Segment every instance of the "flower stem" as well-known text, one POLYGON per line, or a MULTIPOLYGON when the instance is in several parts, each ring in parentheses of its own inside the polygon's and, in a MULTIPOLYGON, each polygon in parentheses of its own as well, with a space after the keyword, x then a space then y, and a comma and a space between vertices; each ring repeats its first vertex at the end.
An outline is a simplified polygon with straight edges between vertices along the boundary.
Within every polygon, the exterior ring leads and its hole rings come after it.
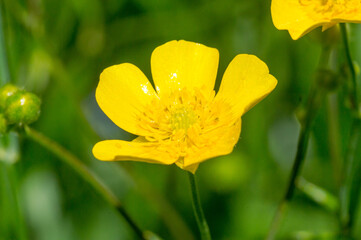
POLYGON ((340 143, 339 122, 338 99, 337 93, 333 93, 328 96, 327 101, 327 111, 328 133, 328 141, 330 156, 330 160, 331 160, 334 178, 335 185, 339 188, 340 187, 341 177, 340 169, 341 169, 343 159, 340 147, 340 143))
POLYGON ((118 162, 117 166, 122 168, 123 170, 125 169, 136 185, 136 188, 143 197, 147 200, 154 206, 166 227, 167 226, 169 231, 172 236, 172 239, 177 240, 196 240, 192 232, 184 221, 179 214, 176 209, 168 199, 162 194, 146 179, 142 176, 136 173, 128 164, 124 164, 124 162, 118 162))
POLYGON ((303 193, 316 203, 335 214, 338 213, 339 207, 339 203, 338 198, 337 198, 326 190, 312 183, 301 177, 300 177, 297 182, 297 188, 303 192, 303 193))
POLYGON ((357 89, 357 77, 350 50, 346 24, 342 23, 340 25, 343 43, 347 62, 351 77, 351 83, 349 93, 349 100, 351 104, 350 106, 352 114, 352 121, 350 131, 350 136, 346 153, 344 166, 341 179, 340 198, 341 204, 340 215, 341 229, 342 233, 345 237, 349 237, 352 233, 352 229, 359 200, 360 186, 353 183, 357 177, 357 173, 360 169, 360 162, 355 159, 357 146, 360 139, 361 123, 361 108, 358 100, 357 89))
POLYGON ((4 33, 3 28, 2 9, 2 4, 0 1, 0 87, 9 81, 9 72, 7 60, 7 55, 6 50, 4 33))
POLYGON ((360 139, 361 125, 360 119, 359 119, 352 122, 352 126, 351 127, 352 131, 350 137, 348 148, 346 154, 345 160, 345 164, 343 174, 342 184, 340 190, 340 200, 341 204, 340 213, 342 233, 343 235, 348 236, 351 234, 355 216, 356 210, 358 203, 359 196, 360 186, 354 186, 357 189, 353 189, 353 185, 353 181, 356 176, 356 174, 359 163, 355 162, 355 155, 359 139, 360 139), (359 192, 352 197, 351 196, 353 191, 359 192))
POLYGON ((270 229, 266 238, 268 240, 274 239, 277 233, 279 227, 287 208, 288 202, 292 199, 293 195, 296 185, 296 181, 298 177, 307 152, 308 143, 312 125, 314 119, 318 111, 325 96, 326 90, 319 84, 325 81, 322 79, 327 77, 322 74, 322 70, 326 69, 328 65, 331 51, 331 47, 324 47, 322 51, 318 69, 318 73, 314 82, 311 88, 307 104, 303 116, 300 120, 301 126, 300 132, 298 140, 297 150, 294 162, 288 184, 286 192, 279 205, 272 221, 270 229))
POLYGON ((292 169, 290 178, 286 192, 284 196, 279 205, 275 215, 272 221, 270 230, 266 239, 270 240, 274 239, 279 228, 281 222, 285 213, 288 203, 291 199, 293 195, 295 187, 296 178, 298 177, 301 167, 301 166, 304 161, 307 150, 309 134, 311 129, 310 124, 312 121, 311 115, 309 113, 306 121, 308 125, 301 126, 301 131, 299 136, 298 143, 297 151, 294 163, 292 169))
POLYGON ((357 88, 357 80, 355 67, 352 58, 350 50, 348 36, 347 32, 346 25, 345 23, 341 23, 340 26, 341 32, 347 63, 350 71, 351 77, 352 85, 349 96, 351 104, 351 108, 354 114, 355 114, 359 119, 361 115, 360 111, 361 112, 360 106, 358 101, 357 88))
MULTIPOLYGON (((3 172, 4 176, 7 180, 8 184, 8 188, 12 199, 12 202, 10 206, 13 206, 15 220, 16 224, 17 238, 21 240, 27 240, 27 233, 26 228, 23 217, 20 204, 19 203, 17 187, 17 177, 15 169, 13 164, 4 163, 0 163, 0 168, 3 168, 3 172)), ((8 82, 10 78, 10 75, 8 66, 6 46, 3 25, 3 2, 0 2, 0 86, 2 86, 8 82)))
MULTIPOLYGON (((15 232, 16 230, 15 236, 20 240, 24 240, 28 239, 27 234, 27 230, 24 221, 18 196, 18 190, 17 177, 15 169, 13 164, 11 164, 0 162, 0 167, 4 176, 1 180, 5 182, 6 188, 4 191, 5 195, 4 197, 10 199, 10 206, 6 205, 4 210, 11 210, 11 217, 13 219, 15 227, 15 232)), ((11 218, 5 215, 5 220, 7 217, 11 218)))
POLYGON ((26 134, 29 138, 33 140, 47 149, 55 155, 59 157, 59 159, 66 163, 97 191, 99 195, 100 195, 121 214, 128 223, 138 237, 143 240, 147 239, 144 234, 145 234, 137 225, 132 219, 126 211, 120 201, 108 187, 85 165, 75 156, 56 142, 48 138, 42 134, 31 128, 25 125, 25 130, 26 134))
POLYGON ((192 197, 193 208, 195 216, 201 235, 201 239, 204 240, 211 240, 211 237, 209 228, 203 212, 201 204, 196 181, 194 174, 188 172, 188 174, 190 185, 192 197))

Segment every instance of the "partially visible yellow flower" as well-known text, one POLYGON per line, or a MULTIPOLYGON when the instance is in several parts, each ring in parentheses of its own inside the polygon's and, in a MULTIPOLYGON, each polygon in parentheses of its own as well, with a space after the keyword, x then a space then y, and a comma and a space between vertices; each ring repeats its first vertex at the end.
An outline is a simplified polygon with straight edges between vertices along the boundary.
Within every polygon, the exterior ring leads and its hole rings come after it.
POLYGON ((348 22, 361 23, 361 0, 272 0, 271 11, 274 25, 280 30, 288 30, 292 38, 296 40, 321 25, 323 31, 333 26, 338 23, 348 22))
POLYGON ((266 64, 254 56, 244 54, 236 56, 228 67, 223 77, 219 92, 215 95, 214 86, 216 78, 219 58, 218 50, 196 43, 181 40, 169 42, 156 48, 153 52, 151 58, 151 68, 156 91, 144 74, 134 65, 127 63, 112 66, 104 70, 100 76, 99 84, 96 90, 96 99, 100 107, 109 118, 122 129, 139 136, 131 142, 119 140, 109 140, 98 142, 93 149, 93 154, 97 159, 107 161, 130 160, 164 164, 176 164, 181 168, 194 173, 200 162, 217 156, 229 154, 233 149, 239 138, 241 127, 241 116, 252 107, 260 101, 275 88, 277 81, 269 72, 266 64))

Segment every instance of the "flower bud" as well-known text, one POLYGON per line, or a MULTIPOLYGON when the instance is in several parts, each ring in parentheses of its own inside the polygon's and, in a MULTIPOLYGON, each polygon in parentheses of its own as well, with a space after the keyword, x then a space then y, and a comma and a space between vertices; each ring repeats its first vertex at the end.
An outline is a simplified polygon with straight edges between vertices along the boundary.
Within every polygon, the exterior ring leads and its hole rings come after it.
POLYGON ((18 87, 14 85, 10 84, 6 84, 0 88, 0 108, 3 109, 5 108, 6 100, 11 96, 18 91, 19 91, 18 87))
POLYGON ((4 115, 2 114, 0 114, 0 135, 5 134, 7 131, 7 121, 4 115))
POLYGON ((29 124, 37 120, 40 114, 40 106, 41 102, 39 98, 34 94, 29 92, 23 91, 18 91, 8 98, 5 105, 5 115, 7 119, 9 124, 29 124))

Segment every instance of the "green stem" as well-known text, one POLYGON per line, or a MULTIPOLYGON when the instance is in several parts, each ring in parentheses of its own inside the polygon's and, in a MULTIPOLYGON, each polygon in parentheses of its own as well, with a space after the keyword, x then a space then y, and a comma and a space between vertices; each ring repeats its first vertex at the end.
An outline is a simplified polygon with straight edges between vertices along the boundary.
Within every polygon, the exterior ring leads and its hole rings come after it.
POLYGON ((340 186, 341 178, 340 171, 342 164, 343 158, 342 160, 342 155, 340 147, 339 121, 338 101, 337 94, 334 93, 329 95, 327 99, 327 111, 328 133, 329 131, 328 137, 329 149, 332 165, 335 184, 338 188, 340 186))
POLYGON ((301 177, 301 178, 298 179, 297 184, 297 188, 299 189, 306 195, 315 202, 334 213, 337 214, 339 209, 339 205, 338 198, 337 198, 333 195, 324 189, 308 181, 301 177))
POLYGON ((132 219, 126 211, 120 201, 108 187, 102 183, 100 179, 85 165, 75 156, 56 142, 50 139, 33 129, 25 125, 25 131, 28 137, 44 147, 57 156, 63 161, 67 164, 76 172, 88 183, 111 205, 121 214, 128 223, 135 233, 140 239, 146 240, 145 234, 137 225, 132 219))
POLYGON ((285 213, 288 202, 292 199, 296 185, 296 181, 302 167, 307 151, 308 143, 312 125, 314 119, 318 111, 325 96, 325 89, 320 86, 324 81, 324 77, 326 78, 321 72, 327 68, 330 58, 331 48, 327 47, 323 47, 318 69, 318 73, 310 92, 303 119, 300 119, 301 126, 300 133, 298 140, 297 150, 286 192, 280 203, 278 207, 275 215, 272 221, 270 229, 266 238, 268 240, 274 239, 276 235, 281 222, 285 213))
POLYGON ((274 218, 271 224, 271 227, 267 237, 268 240, 274 239, 279 227, 280 223, 281 222, 287 206, 293 195, 295 188, 295 183, 300 171, 302 165, 304 161, 307 150, 309 137, 313 120, 320 106, 321 100, 324 96, 319 92, 312 92, 310 96, 309 101, 306 112, 306 118, 304 124, 301 125, 301 129, 298 141, 297 151, 293 166, 291 172, 290 178, 286 192, 278 208, 274 218))
POLYGON ((188 172, 188 174, 190 185, 192 197, 193 208, 195 216, 201 235, 201 239, 204 240, 211 240, 211 237, 209 228, 203 212, 197 186, 196 180, 194 174, 188 172))
POLYGON ((350 50, 348 36, 347 32, 346 25, 345 23, 341 23, 340 26, 341 32, 347 63, 350 71, 351 77, 351 81, 352 85, 349 96, 351 104, 351 108, 354 114, 359 118, 361 117, 360 110, 361 112, 360 106, 358 101, 357 88, 357 80, 355 66, 354 66, 350 50))
POLYGON ((287 208, 288 208, 288 201, 281 201, 281 203, 279 204, 275 214, 272 220, 270 228, 266 238, 266 240, 273 240, 275 237, 280 226, 282 220, 287 208))
MULTIPOLYGON (((20 205, 18 199, 17 185, 16 181, 17 179, 15 170, 13 165, 8 166, 6 162, 3 167, 3 172, 6 179, 7 177, 8 187, 12 200, 11 206, 13 207, 14 215, 13 215, 16 227, 17 237, 18 239, 23 240, 27 239, 26 229, 22 214, 20 205)), ((3 2, 0 2, 0 86, 2 86, 8 82, 9 82, 10 76, 8 65, 5 39, 3 25, 3 2)))
MULTIPOLYGON (((2 173, 4 176, 3 180, 6 189, 4 189, 5 196, 4 197, 8 199, 10 205, 6 205, 4 210, 11 210, 11 215, 6 216, 4 213, 5 217, 9 222, 11 218, 14 225, 15 236, 20 240, 24 240, 28 239, 26 227, 24 221, 18 196, 17 179, 16 173, 13 164, 3 163, 0 162, 0 168, 2 168, 2 173)), ((12 234, 10 231, 10 235, 12 234)))
POLYGON ((353 121, 351 127, 352 131, 350 137, 348 148, 346 154, 345 161, 344 174, 342 184, 340 190, 340 195, 341 207, 340 211, 341 225, 343 235, 348 236, 351 234, 353 225, 355 218, 356 210, 358 203, 360 187, 356 185, 354 190, 353 185, 353 181, 357 173, 356 169, 359 163, 355 162, 355 155, 357 148, 358 142, 360 138, 361 132, 361 120, 359 119, 353 121), (353 198, 351 197, 352 191, 357 191, 353 198))
POLYGON ((357 184, 353 184, 353 182, 357 177, 357 173, 360 166, 360 162, 357 162, 355 158, 357 146, 360 138, 361 124, 361 110, 357 93, 357 77, 351 54, 346 26, 343 22, 340 26, 346 58, 351 76, 351 84, 349 92, 349 98, 351 105, 352 117, 353 117, 350 130, 350 136, 345 157, 345 162, 340 191, 340 199, 341 203, 340 216, 340 220, 342 233, 345 237, 349 237, 351 235, 357 207, 358 207, 360 188, 357 184))
POLYGON ((2 4, 0 1, 0 86, 1 86, 8 82, 10 77, 8 68, 7 57, 5 42, 5 40, 3 28, 2 8, 2 4))
POLYGON ((21 212, 21 207, 18 196, 18 190, 17 185, 18 187, 17 179, 17 175, 13 165, 9 165, 5 167, 7 167, 7 171, 10 185, 12 198, 14 202, 14 208, 16 220, 17 231, 19 235, 20 236, 18 236, 20 240, 24 240, 28 239, 27 234, 27 232, 23 217, 22 210, 21 212))
POLYGON ((155 208, 162 219, 164 224, 168 227, 168 229, 172 236, 172 239, 177 240, 194 240, 195 238, 193 234, 187 225, 176 210, 169 200, 162 194, 148 181, 134 171, 129 165, 123 163, 116 165, 126 170, 126 171, 132 178, 135 183, 140 194, 151 203, 152 203, 155 208))

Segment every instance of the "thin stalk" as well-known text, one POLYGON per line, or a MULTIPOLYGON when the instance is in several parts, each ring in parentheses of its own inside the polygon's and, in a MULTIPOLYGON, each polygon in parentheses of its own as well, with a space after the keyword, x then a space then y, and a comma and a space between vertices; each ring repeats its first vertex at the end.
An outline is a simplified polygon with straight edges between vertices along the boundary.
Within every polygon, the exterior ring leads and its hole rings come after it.
POLYGON ((350 71, 351 77, 351 81, 352 87, 351 87, 349 96, 351 104, 351 108, 354 114, 359 118, 361 117, 360 111, 361 112, 360 106, 358 101, 357 86, 357 79, 355 67, 352 58, 350 50, 348 36, 347 32, 346 25, 345 23, 341 23, 340 26, 343 43, 347 62, 350 71))
POLYGON ((193 208, 195 216, 201 235, 201 239, 204 240, 211 240, 211 237, 209 228, 203 212, 197 186, 196 180, 194 174, 188 172, 189 182, 190 182, 190 186, 192 197, 193 208))
POLYGON ((8 179, 7 174, 4 163, 0 162, 0 213, 1 211, 0 220, 0 235, 4 238, 9 238, 11 229, 10 224, 10 219, 11 213, 9 214, 10 207, 8 207, 13 205, 9 204, 8 183, 8 179))
MULTIPOLYGON (((361 132, 361 119, 352 122, 351 130, 352 130, 347 151, 346 153, 344 175, 343 181, 340 190, 341 210, 340 212, 342 232, 345 236, 349 236, 351 234, 355 216, 356 211, 352 210, 351 201, 356 205, 355 208, 357 208, 357 203, 359 198, 358 195, 360 194, 355 194, 355 199, 351 199, 353 181, 356 173, 357 172, 355 168, 359 164, 355 160, 355 155, 357 148, 358 142, 360 138, 361 132)), ((359 190, 359 186, 355 186, 358 188, 359 190)))
POLYGON ((0 1, 0 86, 1 86, 8 82, 10 77, 8 66, 6 49, 5 42, 5 40, 3 28, 2 8, 2 4, 0 1))
MULTIPOLYGON (((16 230, 18 239, 23 240, 27 240, 27 232, 18 198, 17 183, 17 178, 15 170, 13 165, 8 165, 6 162, 4 165, 4 175, 7 179, 9 191, 12 199, 12 203, 14 214, 13 216, 15 220, 16 230)), ((10 75, 8 66, 6 46, 3 25, 3 2, 0 2, 0 87, 7 83, 10 79, 10 75)))
POLYGON ((301 177, 300 177, 297 182, 297 188, 300 190, 307 196, 316 203, 335 214, 338 213, 339 209, 339 203, 338 198, 337 198, 329 192, 326 190, 312 183, 301 177))
POLYGON ((342 160, 342 155, 340 147, 340 144, 339 121, 338 100, 336 92, 335 94, 330 94, 327 98, 327 111, 328 133, 329 131, 328 137, 329 149, 335 183, 336 186, 339 187, 341 183, 340 169, 341 169, 343 158, 342 160))
POLYGON ((318 111, 325 96, 326 90, 321 86, 324 76, 321 71, 327 68, 329 61, 331 52, 331 48, 327 47, 323 47, 318 69, 318 73, 314 82, 313 83, 305 110, 304 117, 300 120, 301 126, 297 147, 297 151, 291 173, 288 183, 287 189, 284 196, 281 201, 278 207, 275 215, 272 221, 270 229, 266 238, 268 240, 274 239, 277 233, 279 227, 287 208, 288 202, 292 199, 296 185, 296 181, 298 177, 307 152, 309 137, 313 121, 318 111))
POLYGON ((307 123, 309 123, 301 127, 301 131, 299 136, 298 143, 297 151, 293 167, 292 166, 291 174, 286 193, 283 198, 279 205, 275 215, 272 221, 270 229, 268 235, 266 239, 270 240, 274 239, 279 228, 289 202, 293 195, 296 186, 295 183, 300 171, 302 165, 304 161, 307 150, 308 143, 311 126, 312 119, 310 114, 308 114, 307 123))
POLYGON ((135 172, 129 165, 123 163, 116 165, 126 170, 126 171, 135 183, 140 194, 153 205, 163 221, 163 222, 168 228, 173 240, 196 240, 192 233, 188 226, 184 221, 179 214, 176 209, 168 199, 156 189, 154 187, 151 183, 135 172))
POLYGON ((270 240, 274 239, 276 235, 282 221, 284 215, 288 207, 288 201, 281 201, 281 203, 279 204, 275 214, 272 221, 266 240, 270 240))
POLYGON ((293 166, 291 172, 290 178, 286 192, 280 204, 272 221, 270 229, 266 239, 271 240, 275 238, 277 232, 286 210, 286 208, 293 195, 296 186, 295 184, 306 155, 311 128, 313 120, 318 110, 324 95, 323 92, 313 91, 310 96, 306 111, 306 118, 304 123, 301 127, 300 135, 299 135, 296 155, 293 166))
POLYGON ((18 196, 17 179, 17 175, 13 165, 10 165, 6 166, 7 175, 8 175, 10 191, 12 196, 13 203, 15 214, 15 218, 18 235, 18 236, 20 240, 24 240, 28 239, 27 234, 27 232, 23 217, 22 210, 21 212, 21 207, 18 196))
MULTIPOLYGON (((7 229, 3 231, 5 231, 5 235, 13 236, 20 240, 24 240, 28 239, 26 227, 24 221, 18 196, 18 189, 17 178, 13 164, 3 163, 5 162, 0 162, 0 169, 3 176, 0 180, 3 181, 3 186, 4 188, 1 193, 3 194, 3 201, 4 206, 2 206, 2 210, 5 210, 11 214, 3 212, 2 220, 6 223, 1 227, 7 226, 7 229)), ((1 228, 0 233, 1 235, 1 228)))
POLYGON ((351 105, 352 117, 353 117, 350 130, 350 136, 346 153, 341 185, 340 192, 340 199, 341 203, 340 216, 342 233, 345 237, 349 237, 352 233, 353 224, 355 219, 355 214, 358 207, 360 186, 353 186, 354 179, 357 178, 357 167, 361 164, 355 160, 355 156, 358 143, 360 139, 361 123, 361 110, 357 93, 357 77, 351 54, 346 26, 343 22, 340 26, 346 58, 351 76, 351 84, 349 92, 349 98, 351 105), (354 190, 356 193, 353 197, 351 196, 354 190))
POLYGON ((85 165, 75 156, 56 142, 48 138, 42 134, 31 128, 25 125, 25 132, 28 137, 42 146, 47 149, 55 155, 61 160, 67 164, 98 192, 98 194, 102 197, 120 213, 124 218, 133 230, 138 237, 143 240, 146 240, 145 233, 138 226, 125 210, 121 202, 109 188, 85 165))

